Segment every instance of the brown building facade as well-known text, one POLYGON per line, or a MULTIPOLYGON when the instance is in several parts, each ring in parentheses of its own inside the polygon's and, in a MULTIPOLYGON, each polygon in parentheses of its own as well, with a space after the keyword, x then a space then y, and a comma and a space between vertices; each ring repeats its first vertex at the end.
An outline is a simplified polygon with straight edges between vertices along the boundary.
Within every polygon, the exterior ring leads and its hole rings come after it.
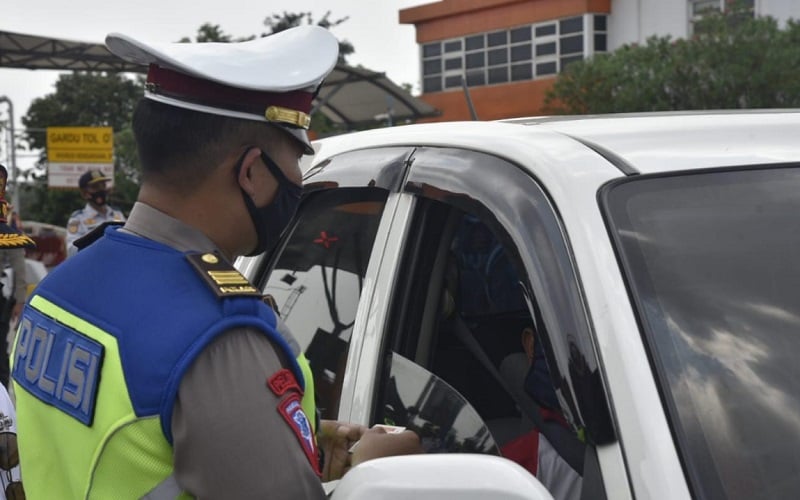
POLYGON ((437 2, 400 10, 400 23, 415 25, 417 42, 420 48, 422 99, 441 111, 441 115, 428 121, 471 120, 470 100, 479 120, 490 120, 542 114, 545 93, 563 67, 569 63, 607 50, 607 18, 610 11, 610 0, 442 0, 437 2))

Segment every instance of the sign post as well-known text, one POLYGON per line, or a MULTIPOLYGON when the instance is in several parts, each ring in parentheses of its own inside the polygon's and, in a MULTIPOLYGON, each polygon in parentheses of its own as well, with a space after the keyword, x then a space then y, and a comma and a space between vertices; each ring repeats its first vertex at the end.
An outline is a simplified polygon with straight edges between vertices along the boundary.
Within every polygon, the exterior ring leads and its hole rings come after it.
POLYGON ((112 179, 114 174, 113 157, 113 131, 111 127, 47 127, 48 184, 49 188, 70 188, 77 189, 80 176, 88 170, 95 169, 112 179))

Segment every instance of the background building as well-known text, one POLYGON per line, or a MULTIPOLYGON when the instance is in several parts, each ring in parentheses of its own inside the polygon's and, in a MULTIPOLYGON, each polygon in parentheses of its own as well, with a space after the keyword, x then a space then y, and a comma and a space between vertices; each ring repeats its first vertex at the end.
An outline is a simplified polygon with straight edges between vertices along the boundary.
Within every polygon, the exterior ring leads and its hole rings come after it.
MULTIPOLYGON (((441 111, 441 115, 426 121, 472 120, 471 105, 479 119, 488 120, 541 114, 545 93, 559 72, 570 62, 613 50, 627 43, 643 43, 652 35, 682 37, 692 35, 694 22, 709 8, 723 9, 728 0, 443 0, 399 11, 400 23, 415 25, 419 47, 421 98, 441 111)), ((800 0, 747 0, 754 15, 769 15, 784 23, 791 18, 800 19, 800 0)))

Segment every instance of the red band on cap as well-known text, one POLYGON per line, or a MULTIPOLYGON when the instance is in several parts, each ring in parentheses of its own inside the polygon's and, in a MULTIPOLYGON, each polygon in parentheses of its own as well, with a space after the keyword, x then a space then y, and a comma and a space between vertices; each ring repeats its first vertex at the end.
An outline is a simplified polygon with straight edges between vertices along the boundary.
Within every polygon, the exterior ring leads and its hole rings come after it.
POLYGON ((242 89, 228 86, 200 78, 191 76, 151 64, 148 71, 147 82, 151 87, 147 89, 154 93, 197 104, 229 110, 255 114, 264 117, 265 110, 270 106, 280 106, 308 114, 311 110, 314 93, 298 90, 280 93, 242 89))

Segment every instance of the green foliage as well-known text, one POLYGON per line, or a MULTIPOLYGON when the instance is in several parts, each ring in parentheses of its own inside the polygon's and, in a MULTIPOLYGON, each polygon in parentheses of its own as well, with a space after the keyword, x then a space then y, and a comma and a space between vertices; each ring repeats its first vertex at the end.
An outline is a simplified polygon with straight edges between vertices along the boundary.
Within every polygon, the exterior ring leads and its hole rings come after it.
POLYGON ((645 45, 626 45, 609 54, 600 54, 591 59, 570 64, 560 75, 546 96, 545 112, 575 114, 675 110, 800 107, 800 23, 790 20, 784 29, 780 29, 775 19, 768 17, 753 18, 742 4, 734 4, 725 12, 709 13, 695 25, 696 35, 690 39, 673 40, 669 36, 649 38, 645 45))
MULTIPOLYGON (((266 19, 263 23, 271 30, 267 33, 263 33, 261 37, 305 24, 310 25, 316 24, 329 30, 340 25, 350 18, 346 17, 335 20, 330 20, 331 11, 327 11, 319 21, 315 22, 311 12, 295 13, 284 12, 281 14, 274 14, 266 19)), ((352 44, 346 40, 339 40, 339 62, 344 63, 347 56, 355 52, 352 44)))
POLYGON ((48 188, 46 172, 46 128, 58 126, 111 126, 115 133, 115 186, 110 203, 126 212, 130 210, 138 192, 138 162, 130 128, 131 116, 136 103, 144 93, 141 79, 132 80, 122 75, 86 72, 75 72, 71 74, 61 75, 55 85, 55 93, 34 100, 25 116, 21 119, 26 129, 24 141, 33 149, 42 149, 42 155, 34 168, 26 173, 26 183, 20 187, 20 213, 23 218, 64 226, 72 212, 85 204, 77 190, 54 190, 48 188))
MULTIPOLYGON (((231 36, 223 33, 219 25, 213 25, 209 23, 204 23, 198 30, 196 42, 200 43, 209 42, 231 42, 231 36)), ((189 40, 180 40, 184 42, 189 40)))

